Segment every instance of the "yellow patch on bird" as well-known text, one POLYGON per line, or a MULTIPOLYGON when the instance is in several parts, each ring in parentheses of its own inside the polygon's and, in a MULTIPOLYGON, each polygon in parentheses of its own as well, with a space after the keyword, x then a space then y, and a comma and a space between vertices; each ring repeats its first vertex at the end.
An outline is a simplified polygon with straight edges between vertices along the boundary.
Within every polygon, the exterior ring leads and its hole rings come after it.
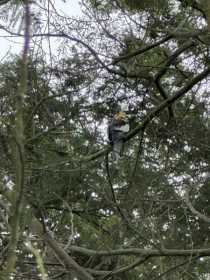
POLYGON ((126 119, 126 113, 121 111, 115 115, 115 117, 118 121, 119 120, 125 121, 126 119))

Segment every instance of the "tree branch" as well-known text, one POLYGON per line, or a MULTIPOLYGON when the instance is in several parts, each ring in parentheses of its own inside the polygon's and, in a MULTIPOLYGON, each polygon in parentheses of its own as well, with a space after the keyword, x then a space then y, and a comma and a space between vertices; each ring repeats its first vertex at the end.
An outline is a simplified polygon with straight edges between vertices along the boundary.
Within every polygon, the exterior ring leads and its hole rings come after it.
MULTIPOLYGON (((178 56, 188 49, 193 46, 195 46, 195 42, 193 41, 187 41, 169 57, 162 69, 159 71, 158 72, 155 77, 155 83, 162 97, 166 100, 168 97, 165 90, 162 85, 160 81, 163 76, 167 71, 169 66, 174 63, 178 56)), ((168 108, 169 112, 169 116, 173 118, 174 116, 172 106, 169 105, 168 108)))
POLYGON ((21 217, 23 210, 23 197, 25 170, 24 154, 25 150, 24 137, 24 99, 26 94, 27 88, 28 65, 27 61, 29 48, 31 19, 30 6, 28 0, 24 0, 25 20, 24 43, 21 63, 21 67, 20 80, 15 102, 15 109, 16 111, 15 116, 14 139, 14 156, 15 178, 15 185, 13 190, 12 209, 10 220, 12 230, 10 239, 8 247, 8 252, 7 257, 5 262, 5 266, 3 270, 2 275, 6 275, 5 279, 10 279, 11 274, 14 270, 16 264, 17 258, 17 247, 19 239, 20 233, 20 227, 21 217))
POLYGON ((210 74, 210 67, 209 67, 196 76, 191 80, 173 96, 165 100, 159 105, 150 112, 140 124, 135 127, 132 131, 128 133, 126 137, 124 139, 125 142, 129 140, 139 133, 142 129, 146 127, 150 121, 160 114, 168 105, 172 104, 179 99, 199 82, 201 81, 210 74))
POLYGON ((197 260, 198 259, 200 258, 197 256, 196 256, 191 259, 191 255, 190 257, 190 261, 188 258, 187 260, 172 267, 167 270, 166 271, 162 273, 158 276, 151 280, 156 280, 160 279, 166 275, 171 273, 173 271, 185 265, 193 262, 197 260))
MULTIPOLYGON (((124 142, 128 141, 137 135, 141 130, 145 129, 145 127, 169 105, 172 104, 179 99, 186 93, 194 86, 199 82, 201 81, 210 74, 210 67, 209 67, 196 76, 191 80, 173 96, 168 98, 150 112, 141 123, 140 123, 124 137, 124 142)), ((96 159, 99 157, 104 156, 107 152, 111 151, 111 147, 109 145, 108 148, 106 148, 86 157, 81 158, 80 161, 91 161, 96 159)))
POLYGON ((188 207, 192 213, 202 220, 208 223, 210 223, 210 218, 196 210, 191 203, 189 199, 189 191, 187 190, 185 194, 185 202, 188 207))
POLYGON ((0 6, 8 3, 10 0, 0 0, 0 6))
POLYGON ((58 243, 55 239, 53 239, 49 233, 45 233, 44 238, 44 239, 51 248, 59 258, 60 259, 61 259, 67 269, 73 269, 78 276, 80 280, 94 280, 94 279, 86 270, 73 260, 73 258, 68 255, 64 250, 58 243))
MULTIPOLYGON (((172 104, 179 99, 186 93, 194 86, 199 82, 209 75, 210 71, 210 67, 209 67, 196 76, 191 80, 181 89, 173 96, 168 98, 165 100, 150 112, 141 123, 140 123, 124 137, 124 142, 128 141, 137 135, 140 131, 144 130, 147 125, 156 117, 167 107, 171 104, 172 104)), ((101 150, 97 152, 87 156, 80 157, 77 162, 87 162, 92 161, 100 157, 104 156, 112 150, 112 149, 109 144, 101 150)), ((62 161, 52 166, 54 166, 67 164, 69 161, 68 159, 63 161, 62 161)))
POLYGON ((159 41, 156 42, 150 45, 143 48, 141 48, 127 55, 122 56, 115 58, 113 64, 116 64, 121 61, 129 59, 144 53, 168 41, 174 37, 171 35, 169 35, 159 41))
POLYGON ((146 257, 147 256, 154 257, 169 256, 178 257, 183 256, 181 257, 194 256, 200 257, 203 256, 210 256, 210 248, 198 249, 163 249, 159 250, 155 249, 149 249, 131 248, 112 250, 107 250, 109 251, 103 250, 99 251, 85 248, 76 246, 71 246, 70 249, 73 252, 75 252, 89 256, 142 256, 146 257))

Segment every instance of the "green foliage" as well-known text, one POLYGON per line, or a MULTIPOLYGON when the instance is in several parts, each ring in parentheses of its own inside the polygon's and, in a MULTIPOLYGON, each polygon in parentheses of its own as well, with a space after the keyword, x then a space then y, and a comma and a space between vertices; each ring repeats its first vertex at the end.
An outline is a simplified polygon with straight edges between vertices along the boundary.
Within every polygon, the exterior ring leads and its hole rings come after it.
POLYGON ((123 5, 124 5, 130 9, 130 10, 135 11, 154 10, 161 9, 167 7, 168 3, 167 1, 163 0, 158 1, 152 0, 145 0, 141 1, 135 0, 125 0, 121 1, 123 5))
MULTIPOLYGON (((165 280, 172 279, 207 279, 209 263, 208 258, 200 259, 195 255, 182 256, 175 253, 168 257, 164 252, 165 248, 178 250, 187 249, 209 248, 209 224, 194 215, 184 201, 184 192, 188 189, 192 205, 201 213, 209 217, 209 167, 210 163, 209 148, 210 129, 209 124, 209 110, 208 81, 203 78, 191 86, 193 78, 198 76, 209 64, 209 45, 205 43, 205 18, 193 7, 193 1, 187 1, 188 10, 177 1, 84 1, 85 16, 82 20, 65 19, 52 11, 50 21, 43 12, 42 16, 50 26, 51 39, 58 35, 60 52, 52 56, 50 62, 35 45, 27 64, 28 77, 27 92, 24 99, 23 114, 25 141, 25 175, 24 206, 27 210, 21 221, 21 238, 18 246, 16 279, 25 275, 25 280, 38 277, 35 260, 31 257, 23 243, 30 237, 35 248, 40 248, 43 262, 50 278, 73 279, 67 270, 62 270, 64 260, 63 256, 55 257, 52 249, 47 242, 43 242, 41 222, 52 234, 53 238, 59 242, 60 249, 65 248, 68 255, 97 279, 109 277, 114 280, 125 279, 144 279, 161 277, 165 280), (113 162, 110 152, 108 159, 100 154, 100 150, 107 148, 107 123, 112 117, 118 105, 123 102, 128 104, 132 128, 145 124, 142 128, 125 143, 124 155, 118 163, 113 162), (88 248, 96 252, 139 248, 149 252, 150 248, 161 255, 150 255, 144 260, 142 256, 121 254, 106 256, 83 253, 88 248), (152 115, 167 100, 171 108, 167 107, 152 115), (185 92, 177 99, 171 100, 181 89, 185 92), (181 51, 184 45, 192 40, 193 44, 181 51), (94 160, 88 161, 88 157, 94 155, 94 160), (42 55, 35 56, 36 51, 42 55)), ((7 252, 7 247, 12 230, 9 218, 12 210, 10 204, 15 175, 13 163, 15 108, 18 83, 21 77, 20 57, 11 57, 8 61, 2 61, 0 65, 0 149, 1 153, 0 166, 1 181, 0 224, 0 241, 2 245, 2 266, 7 252)))

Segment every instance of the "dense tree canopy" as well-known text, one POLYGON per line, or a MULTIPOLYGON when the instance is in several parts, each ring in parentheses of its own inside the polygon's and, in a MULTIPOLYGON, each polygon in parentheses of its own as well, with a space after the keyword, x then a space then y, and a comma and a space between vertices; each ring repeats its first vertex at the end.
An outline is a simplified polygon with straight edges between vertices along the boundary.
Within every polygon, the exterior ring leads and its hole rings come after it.
POLYGON ((23 1, 3 0, 0 4, 0 27, 10 39, 19 38, 23 44, 21 55, 7 54, 0 62, 0 229, 0 279, 112 280, 177 279, 209 279, 210 251, 209 231, 210 227, 210 170, 209 140, 210 136, 209 62, 210 42, 210 2, 206 0, 162 0, 158 1, 144 0, 85 0, 81 2, 81 15, 76 17, 67 8, 64 15, 59 9, 59 1, 23 1), (131 129, 124 139, 125 145, 124 155, 117 163, 112 160, 107 135, 107 125, 121 102, 129 105, 130 125, 131 129))

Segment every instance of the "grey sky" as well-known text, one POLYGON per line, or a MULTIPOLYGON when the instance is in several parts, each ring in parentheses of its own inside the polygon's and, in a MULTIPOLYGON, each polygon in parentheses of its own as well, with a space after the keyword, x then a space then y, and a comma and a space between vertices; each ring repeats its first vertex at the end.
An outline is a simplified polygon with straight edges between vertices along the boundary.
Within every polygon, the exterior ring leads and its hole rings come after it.
MULTIPOLYGON (((10 37, 4 38, 4 36, 10 35, 5 31, 1 29, 0 30, 0 61, 4 60, 10 52, 11 53, 20 53, 22 49, 22 40, 19 38, 8 38, 10 37)), ((69 0, 65 2, 61 0, 56 0, 54 4, 54 6, 59 13, 59 14, 64 15, 71 16, 75 17, 80 15, 81 13, 79 2, 79 0, 69 0)), ((5 25, 5 22, 0 19, 0 24, 5 25)))

